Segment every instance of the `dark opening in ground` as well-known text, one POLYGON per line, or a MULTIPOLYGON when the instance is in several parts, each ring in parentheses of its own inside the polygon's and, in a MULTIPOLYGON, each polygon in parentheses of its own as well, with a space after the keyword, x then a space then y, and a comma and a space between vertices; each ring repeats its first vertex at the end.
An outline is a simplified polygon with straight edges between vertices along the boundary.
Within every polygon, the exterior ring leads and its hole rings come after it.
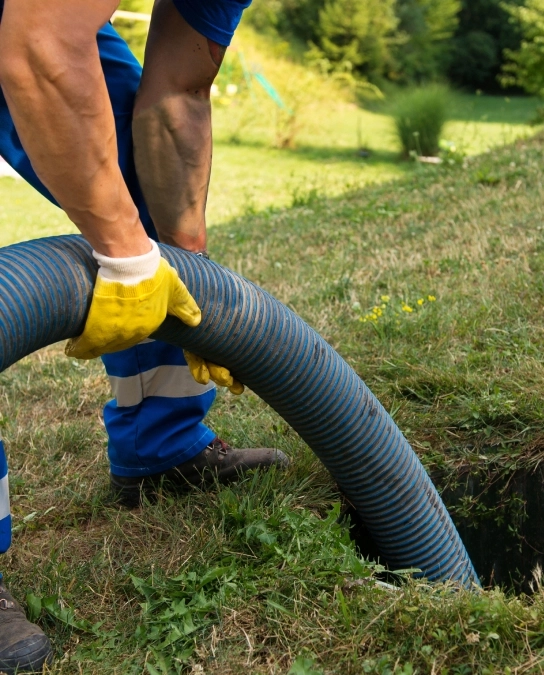
MULTIPOLYGON (((533 593, 535 567, 544 565, 544 469, 538 468, 532 471, 518 471, 507 476, 491 477, 482 473, 472 474, 460 474, 455 487, 444 490, 442 495, 480 578, 484 586, 498 586, 517 592, 533 593)), ((361 554, 384 563, 368 530, 354 509, 347 503, 345 513, 351 520, 350 532, 361 554)))

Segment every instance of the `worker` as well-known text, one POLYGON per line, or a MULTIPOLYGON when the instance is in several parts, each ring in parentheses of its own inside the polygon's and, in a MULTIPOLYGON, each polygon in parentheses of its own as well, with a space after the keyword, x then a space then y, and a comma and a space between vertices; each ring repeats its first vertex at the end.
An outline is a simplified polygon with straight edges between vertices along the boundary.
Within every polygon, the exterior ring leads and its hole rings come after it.
MULTIPOLYGON (((199 324, 201 311, 174 269, 160 255, 157 240, 207 258, 205 209, 212 156, 210 89, 243 11, 252 0, 156 0, 152 15, 143 71, 110 22, 118 0, 0 0, 0 155, 37 190, 64 210, 92 247, 99 270, 83 335, 68 342, 66 353, 75 359, 102 356, 115 398, 104 409, 112 487, 123 504, 138 505, 142 493, 149 494, 162 482, 178 488, 212 479, 227 480, 248 469, 288 464, 285 454, 271 448, 233 449, 202 422, 215 398, 215 382, 239 394, 244 387, 225 369, 149 337, 170 313, 191 327, 199 324)), ((27 620, 21 608, 8 591, 0 574, 0 672, 35 672, 52 658, 51 644, 40 628, 27 620)), ((10 546, 10 521, 5 454, 0 440, 0 554, 10 546)))

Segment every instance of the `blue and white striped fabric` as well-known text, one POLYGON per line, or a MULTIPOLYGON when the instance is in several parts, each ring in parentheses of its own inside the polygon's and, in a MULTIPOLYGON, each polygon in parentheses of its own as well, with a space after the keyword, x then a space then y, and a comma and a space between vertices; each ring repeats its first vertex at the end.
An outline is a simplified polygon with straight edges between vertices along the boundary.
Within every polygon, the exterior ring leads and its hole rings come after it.
POLYGON ((104 356, 103 361, 109 376, 115 400, 107 404, 104 411, 104 418, 109 438, 108 449, 112 472, 121 476, 139 476, 162 472, 190 459, 199 453, 215 438, 215 434, 201 422, 215 399, 215 388, 212 382, 204 387, 193 380, 181 349, 149 338, 133 348, 104 356))
MULTIPOLYGON (((8 479, 8 468, 3 443, 0 435, 0 553, 4 553, 9 549, 11 542, 11 522, 8 479)), ((2 577, 0 572, 0 578, 2 577)))

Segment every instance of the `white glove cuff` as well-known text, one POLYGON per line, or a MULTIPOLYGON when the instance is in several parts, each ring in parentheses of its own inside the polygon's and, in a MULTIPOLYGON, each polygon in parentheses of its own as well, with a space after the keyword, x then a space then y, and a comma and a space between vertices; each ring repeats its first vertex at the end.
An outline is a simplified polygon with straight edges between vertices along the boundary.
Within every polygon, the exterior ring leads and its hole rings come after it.
POLYGON ((156 273, 160 263, 161 258, 160 251, 156 242, 150 240, 152 247, 151 251, 143 255, 125 258, 114 258, 103 255, 93 251, 92 255, 97 261, 99 265, 99 274, 103 279, 114 282, 119 282, 125 285, 135 285, 145 280, 153 278, 156 273))

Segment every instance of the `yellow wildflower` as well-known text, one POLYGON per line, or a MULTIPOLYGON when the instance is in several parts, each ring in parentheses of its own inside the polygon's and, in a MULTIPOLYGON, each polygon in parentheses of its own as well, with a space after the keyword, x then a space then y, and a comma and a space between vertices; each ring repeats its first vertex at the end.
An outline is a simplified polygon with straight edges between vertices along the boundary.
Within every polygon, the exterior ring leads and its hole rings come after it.
POLYGON ((384 303, 388 303, 390 300, 390 296, 386 295, 382 295, 381 297, 381 301, 384 303))
POLYGON ((404 302, 402 304, 402 311, 406 312, 407 313, 411 313, 413 312, 413 308, 412 308, 404 302))
POLYGON ((417 304, 420 306, 422 306, 424 304, 425 300, 422 298, 421 298, 417 300, 417 304))
POLYGON ((436 297, 432 295, 428 295, 427 298, 427 299, 429 302, 433 302, 436 301, 436 297))

